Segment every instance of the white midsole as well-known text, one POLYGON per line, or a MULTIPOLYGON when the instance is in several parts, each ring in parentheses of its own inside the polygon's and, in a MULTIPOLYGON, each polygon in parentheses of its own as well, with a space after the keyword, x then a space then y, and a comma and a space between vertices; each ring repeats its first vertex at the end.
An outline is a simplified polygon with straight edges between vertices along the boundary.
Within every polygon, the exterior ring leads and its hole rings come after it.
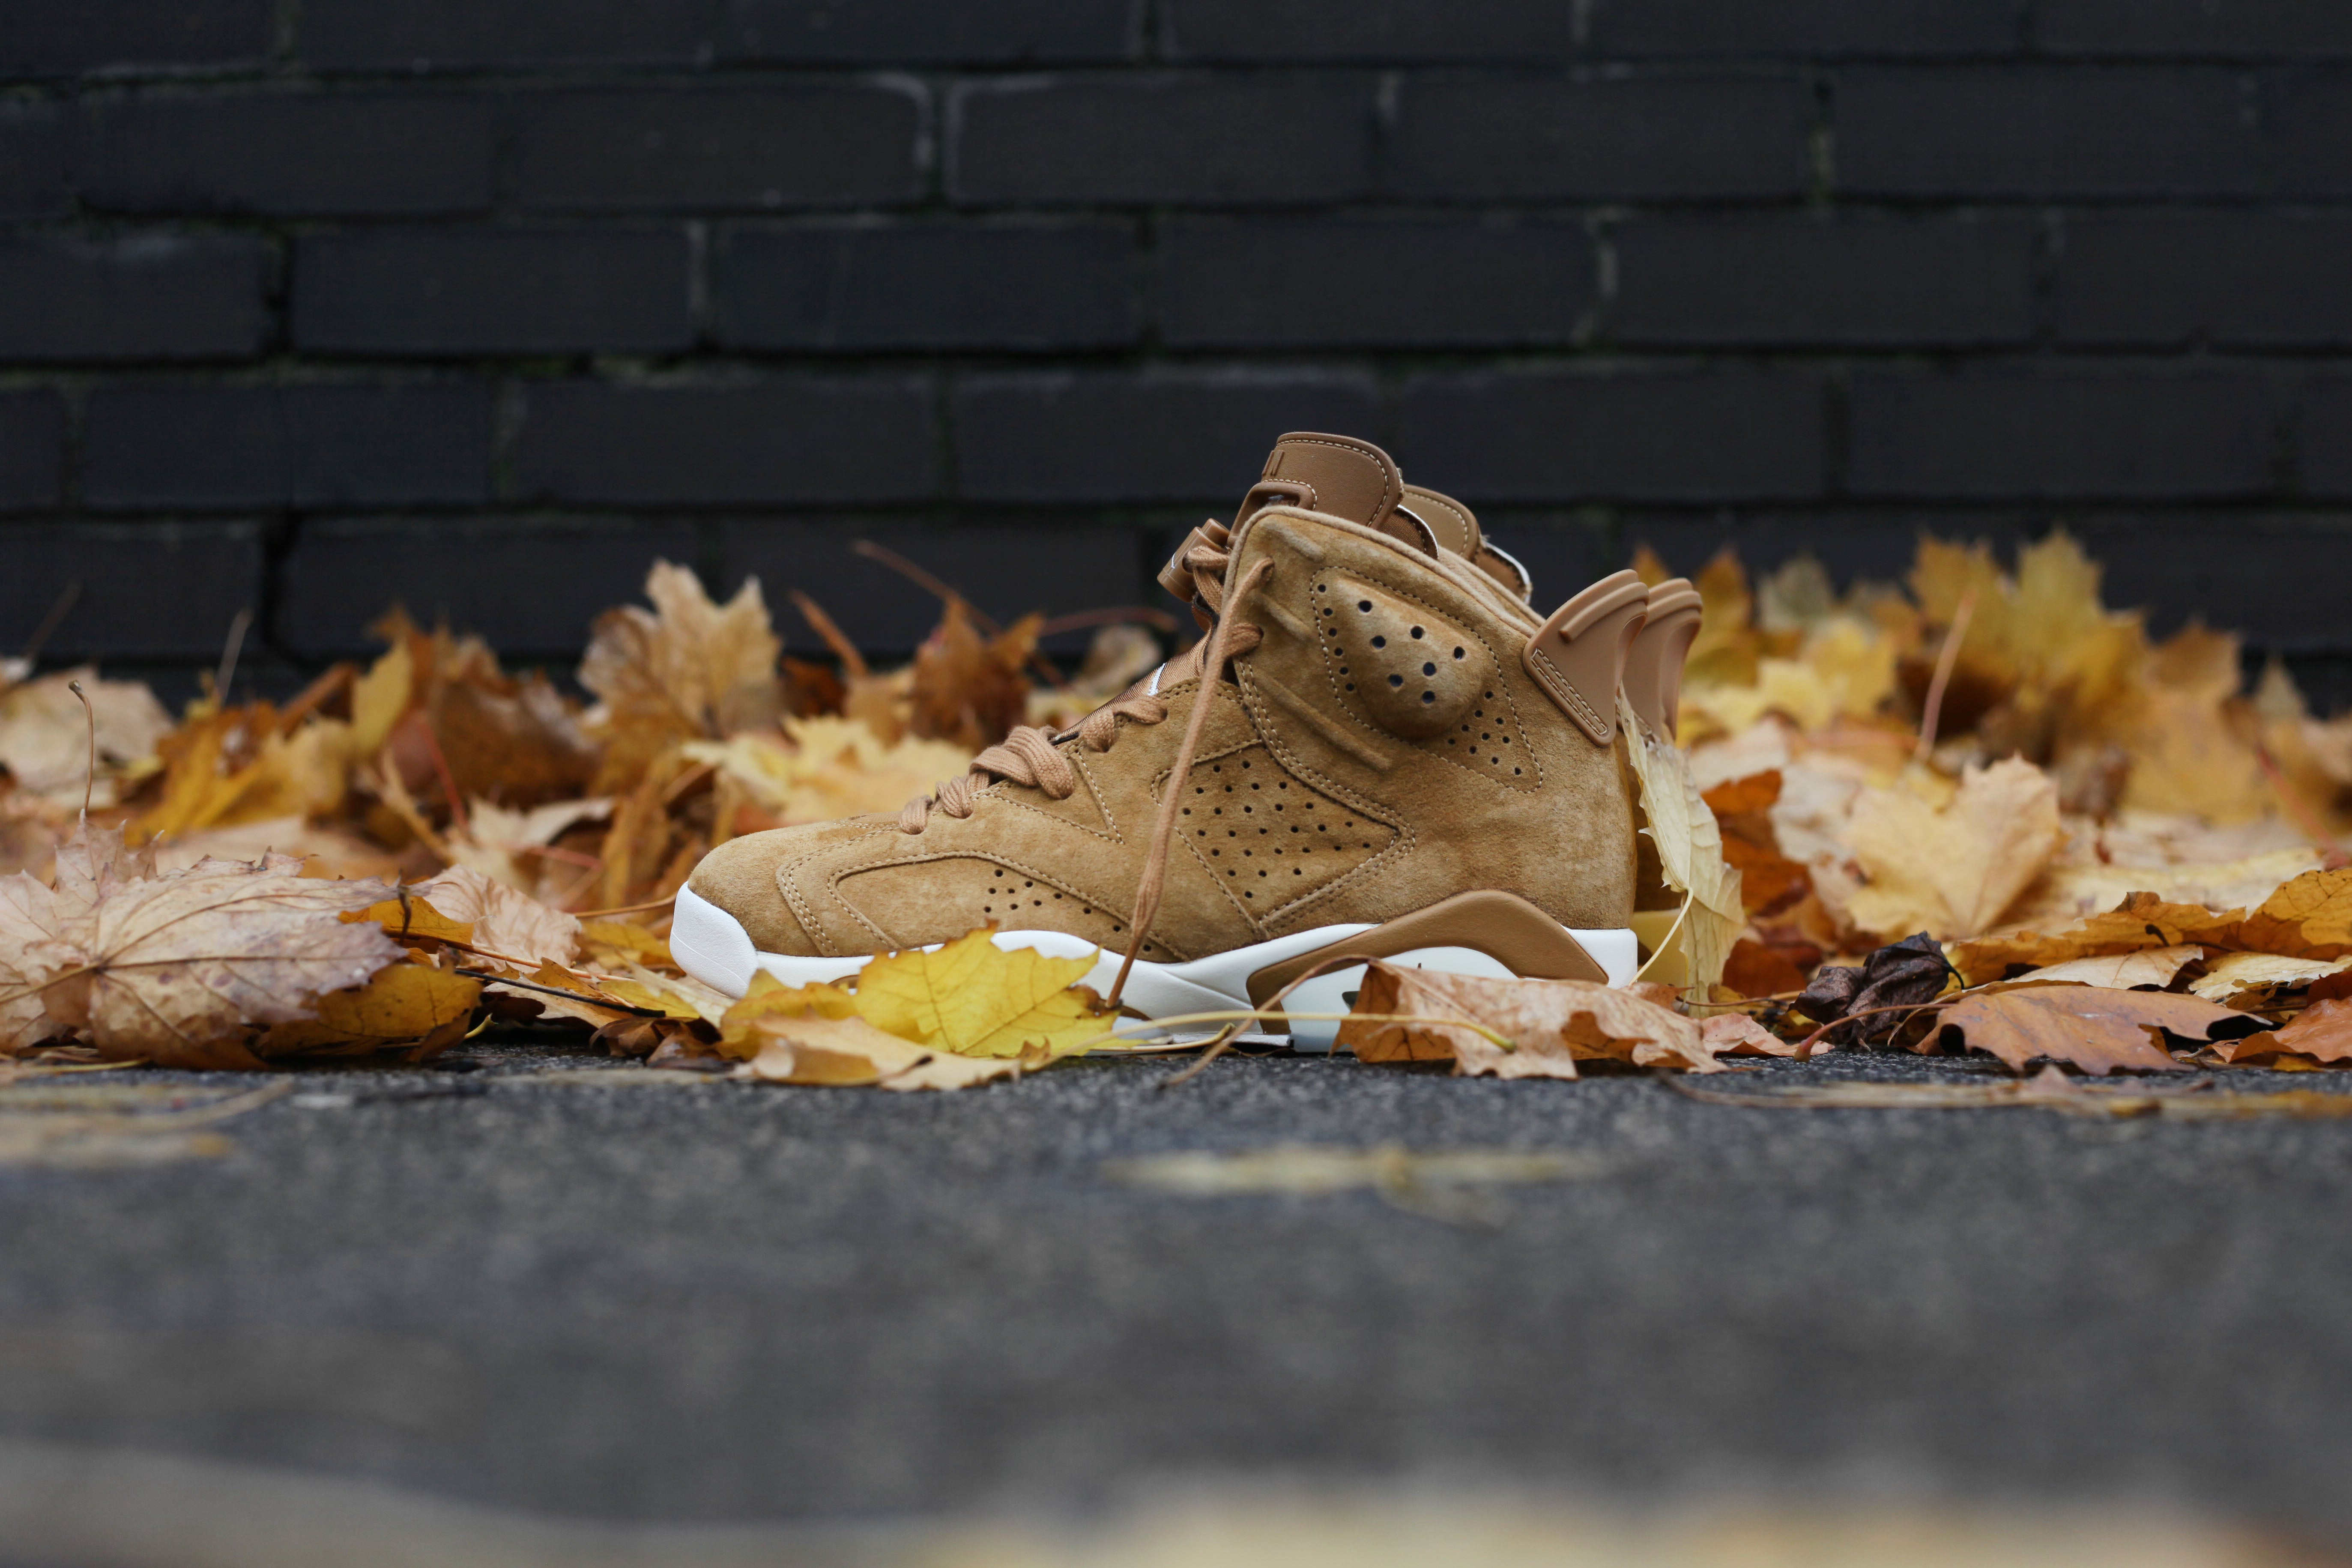
MULTIPOLYGON (((1249 1008, 1248 982, 1259 970, 1374 929, 1367 922, 1318 927, 1180 964, 1137 960, 1120 1001, 1150 1019, 1249 1008)), ((760 971, 791 986, 835 981, 857 973, 872 956, 804 957, 761 952, 737 919, 689 889, 680 889, 667 943, 687 973, 730 995, 741 995, 760 971)), ((1344 1014, 1362 980, 1359 964, 1307 981, 1286 998, 1295 1047, 1328 1050, 1338 1023, 1297 1017, 1296 1014, 1344 1014)), ((1001 950, 1028 949, 1062 958, 1095 957, 1095 965, 1083 983, 1105 992, 1116 977, 1121 956, 1069 933, 1016 929, 994 933, 991 941, 1001 950)), ((1612 986, 1630 984, 1640 967, 1638 942, 1631 929, 1585 931, 1564 928, 1601 966, 1612 986)), ((1385 960, 1392 964, 1501 978, 1517 977, 1503 963, 1474 948, 1444 946, 1411 950, 1385 960)), ((1145 1039, 1167 1037, 1144 1020, 1131 1020, 1120 1029, 1145 1039)))

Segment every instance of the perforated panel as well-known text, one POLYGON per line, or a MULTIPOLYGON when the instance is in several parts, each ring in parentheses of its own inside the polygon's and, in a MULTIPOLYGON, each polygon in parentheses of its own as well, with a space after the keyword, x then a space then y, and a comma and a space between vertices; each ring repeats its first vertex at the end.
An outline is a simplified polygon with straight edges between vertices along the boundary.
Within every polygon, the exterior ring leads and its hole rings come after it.
POLYGON ((1483 640, 1423 607, 1368 583, 1336 574, 1317 582, 1314 589, 1315 616, 1329 676, 1343 706, 1357 718, 1507 786, 1530 790, 1539 784, 1538 769, 1499 679, 1495 655, 1483 640))
MULTIPOLYGON (((1123 951, 1129 936, 1128 910, 1110 910, 1020 870, 972 857, 887 865, 855 873, 840 882, 841 894, 902 940, 921 943, 944 940, 992 923, 1001 930, 1053 930, 1075 935, 1114 952, 1123 951), (887 918, 890 907, 920 907, 921 931, 898 931, 907 920, 887 918)), ((1148 942, 1140 956, 1164 962, 1176 956, 1156 942, 1148 942)))
POLYGON ((1278 766, 1264 745, 1252 745, 1193 766, 1180 811, 1179 829, 1211 870, 1245 907, 1262 917, 1328 885, 1392 845, 1397 832, 1307 786, 1278 766))

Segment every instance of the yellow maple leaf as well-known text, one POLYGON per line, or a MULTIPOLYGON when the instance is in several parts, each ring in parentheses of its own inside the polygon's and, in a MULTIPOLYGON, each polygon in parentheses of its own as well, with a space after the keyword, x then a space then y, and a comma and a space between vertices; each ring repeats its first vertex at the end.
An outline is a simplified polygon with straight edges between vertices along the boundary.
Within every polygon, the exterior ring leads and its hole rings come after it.
POLYGON ((262 1037, 255 1048, 265 1058, 301 1052, 373 1050, 401 1044, 413 1045, 419 1056, 443 1048, 464 1034, 480 994, 482 982, 425 963, 405 963, 389 965, 361 988, 326 994, 319 998, 316 1018, 278 1025, 262 1037))
POLYGON ((410 890, 406 896, 383 900, 366 909, 344 912, 341 918, 346 921, 373 921, 394 938, 471 944, 475 929, 471 923, 449 919, 421 895, 410 890))
POLYGON ((1075 988, 1097 963, 1093 956, 1059 960, 1030 949, 999 950, 983 928, 930 952, 916 950, 882 955, 869 962, 856 978, 857 1014, 887 1032, 927 1047, 970 1056, 1012 1058, 1032 1045, 1068 1049, 1104 1035, 1110 1018, 1091 993, 1075 988))

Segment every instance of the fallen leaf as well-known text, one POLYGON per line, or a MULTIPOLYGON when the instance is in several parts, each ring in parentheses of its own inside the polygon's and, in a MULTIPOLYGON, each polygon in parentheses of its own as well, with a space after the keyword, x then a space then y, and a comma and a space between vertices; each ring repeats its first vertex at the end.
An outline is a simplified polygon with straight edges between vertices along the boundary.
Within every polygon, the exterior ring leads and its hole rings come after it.
POLYGON ((2189 993, 2217 1003, 2226 1003, 2243 993, 2300 987, 2330 975, 2352 971, 2352 959, 2310 959, 2267 952, 2240 952, 2218 954, 2207 961, 2207 973, 2189 983, 2189 993))
POLYGON ((346 911, 341 918, 348 921, 373 921, 395 939, 470 945, 474 939, 474 927, 470 923, 450 920, 417 889, 404 889, 404 895, 379 901, 362 910, 346 911))
POLYGON ((451 920, 473 925, 472 945, 488 953, 526 963, 570 964, 579 952, 580 922, 575 917, 541 903, 518 889, 492 880, 468 867, 456 866, 425 881, 411 884, 411 896, 425 898, 435 909, 451 920))
POLYGON ((57 939, 55 894, 27 874, 20 871, 0 879, 0 1054, 14 1053, 58 1033, 64 1026, 49 1016, 43 989, 50 979, 76 963, 75 955, 57 939))
POLYGON ((970 607, 961 599, 950 598, 940 624, 917 650, 912 674, 910 727, 915 736, 950 741, 973 752, 1000 741, 1025 718, 1029 688, 1024 670, 1034 650, 1042 616, 1032 615, 991 638, 975 630, 970 607))
POLYGON ((1859 795, 1843 842, 1869 880, 1849 900, 1845 913, 1860 930, 1877 933, 1924 929, 1945 940, 1974 937, 1988 930, 2038 876, 2058 849, 2062 837, 2055 787, 2041 770, 2015 758, 1966 771, 1955 798, 1939 809, 1908 790, 1865 788, 1859 795))
POLYGON ((2169 902, 2152 893, 2134 892, 2110 911, 2083 921, 2072 929, 2046 935, 2030 931, 2004 936, 1984 937, 1954 944, 1948 955, 1966 984, 1974 985, 2002 978, 2011 967, 2041 968, 2077 958, 2183 945, 2236 946, 2243 910, 2216 911, 2196 905, 2169 902))
POLYGON ((1657 848, 1662 875, 1669 887, 1686 895, 1680 942, 1688 963, 1684 979, 1704 997, 1722 978, 1727 957, 1746 921, 1738 873, 1727 864, 1720 828, 1697 786, 1686 756, 1672 741, 1653 735, 1620 691, 1617 715, 1637 780, 1643 827, 1657 848))
POLYGON ((1701 1022, 1702 1041, 1712 1055, 1759 1055, 1782 1058, 1794 1057, 1797 1044, 1780 1039, 1745 1013, 1729 1013, 1706 1018, 1701 1022))
POLYGON ((1104 1036, 1112 1016, 1093 994, 1076 985, 1095 967, 1095 956, 1058 960, 1031 949, 999 950, 983 928, 931 951, 915 950, 881 955, 866 963, 856 979, 857 1014, 888 1033, 927 1047, 974 1057, 1014 1057, 1032 1046, 1066 1049, 1104 1036))
POLYGON ((94 668, 83 666, 15 685, 0 693, 0 763, 23 789, 79 805, 89 769, 90 727, 94 718, 100 772, 92 795, 95 805, 113 805, 117 781, 123 771, 153 762, 158 743, 174 728, 172 718, 144 683, 101 680, 94 668), (70 688, 78 682, 89 701, 88 711, 70 688))
POLYGON ((397 963, 386 966, 360 989, 327 993, 319 998, 314 1018, 277 1025, 261 1037, 254 1049, 264 1058, 315 1051, 341 1052, 381 1049, 396 1045, 411 1047, 418 1060, 447 1047, 465 1034, 482 989, 480 981, 423 963, 397 963))
POLYGON ((1496 979, 1374 963, 1370 963, 1349 1016, 1339 1026, 1336 1042, 1367 1063, 1452 1059, 1460 1076, 1575 1078, 1577 1058, 1601 1058, 1705 1071, 1716 1065, 1696 1022, 1648 1000, 1598 984, 1573 981, 1496 979))
POLYGON ((2312 1004, 2284 1027, 2218 1044, 2214 1053, 2225 1061, 2237 1064, 2289 1054, 2321 1063, 2334 1064, 2352 1061, 2352 1000, 2326 999, 2312 1004))
POLYGON ((2251 1016, 2197 998, 2163 993, 2111 990, 2074 984, 2033 985, 1987 990, 1969 994, 1942 1012, 1942 1026, 1964 1037, 1968 1048, 1990 1053, 2019 1071, 2038 1058, 2071 1064, 2095 1077, 2114 1070, 2184 1071, 2161 1046, 2153 1031, 2163 1030, 2196 1040, 2209 1039, 2215 1026, 2244 1024, 2251 1016))
POLYGON ((168 1067, 251 1068, 260 1063, 245 1040, 250 1027, 310 1017, 319 994, 363 984, 402 951, 373 921, 347 922, 338 917, 380 901, 387 889, 378 882, 331 882, 301 878, 299 861, 275 857, 257 863, 214 861, 114 887, 84 913, 58 923, 73 965, 47 982, 47 1008, 53 1018, 83 1031, 99 1052, 110 1057, 142 1057, 168 1067))
POLYGON ((721 1051, 750 1059, 740 1073, 769 1081, 810 1085, 873 1086, 906 1090, 957 1089, 1018 1075, 1050 1061, 1050 1052, 1038 1047, 1014 1055, 975 1058, 920 1046, 880 1028, 850 1012, 856 999, 830 985, 787 987, 763 973, 755 976, 743 999, 728 1009, 719 1022, 721 1051))
POLYGON ((691 570, 665 561, 650 569, 645 591, 656 608, 619 607, 598 616, 580 668, 581 683, 604 701, 600 728, 609 742, 596 792, 611 793, 632 783, 654 755, 685 738, 719 738, 737 731, 771 727, 781 711, 782 695, 777 668, 781 651, 757 579, 748 579, 725 606, 712 602, 691 570))
POLYGON ((2079 958, 2042 968, 2018 977, 2018 983, 2068 983, 2114 989, 2152 988, 2159 990, 2169 984, 2182 967, 2203 957, 2203 950, 2194 944, 2170 947, 2144 949, 2126 953, 2079 958))
POLYGON ((1902 1035, 1916 1038, 1926 1019, 1924 1015, 1888 1009, 1917 1008, 1943 994, 1950 975, 1942 949, 1928 933, 1921 932, 1873 951, 1861 966, 1822 966, 1794 1003, 1795 1010, 1821 1024, 1838 1023, 1825 1037, 1832 1045, 1892 1045, 1902 1035))
POLYGON ((2281 887, 2242 921, 2238 945, 2255 950, 2311 958, 2336 958, 2352 952, 2352 868, 2309 871, 2281 887))

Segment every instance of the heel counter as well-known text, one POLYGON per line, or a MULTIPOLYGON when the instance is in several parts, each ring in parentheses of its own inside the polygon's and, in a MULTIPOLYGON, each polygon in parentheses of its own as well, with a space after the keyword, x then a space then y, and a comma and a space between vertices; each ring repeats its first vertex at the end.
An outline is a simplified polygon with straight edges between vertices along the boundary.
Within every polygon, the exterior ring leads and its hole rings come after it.
POLYGON ((1597 746, 1609 747, 1616 737, 1616 693, 1623 679, 1630 649, 1646 616, 1650 592, 1633 571, 1621 571, 1585 588, 1555 611, 1528 641, 1522 657, 1526 669, 1552 701, 1597 746))
POLYGON ((1675 578, 1650 588, 1646 616, 1631 646, 1623 675, 1623 687, 1630 705, 1656 735, 1670 741, 1674 738, 1685 660, 1702 625, 1702 599, 1689 580, 1675 578))

